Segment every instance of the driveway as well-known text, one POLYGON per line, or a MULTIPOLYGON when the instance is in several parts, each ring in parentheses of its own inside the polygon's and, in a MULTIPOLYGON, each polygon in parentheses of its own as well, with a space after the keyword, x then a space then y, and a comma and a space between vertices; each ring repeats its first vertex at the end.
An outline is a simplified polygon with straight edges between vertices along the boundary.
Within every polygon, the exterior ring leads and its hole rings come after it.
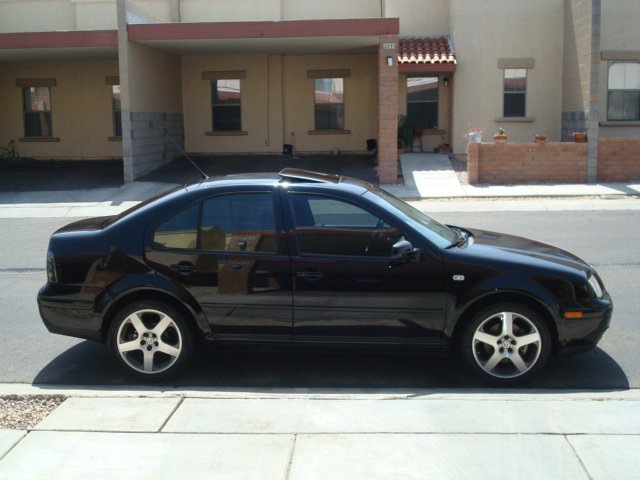
MULTIPOLYGON (((0 191, 13 192, 79 190, 120 187, 124 184, 122 160, 72 161, 48 161, 16 160, 14 161, 0 161, 0 191)), ((362 155, 344 155, 332 156, 320 155, 308 156, 268 155, 193 156, 201 169, 210 176, 252 172, 276 172, 286 167, 294 167, 356 177, 378 184, 378 179, 375 162, 375 157, 362 155)), ((137 180, 141 181, 168 183, 187 183, 199 180, 199 173, 185 157, 181 157, 137 180)))

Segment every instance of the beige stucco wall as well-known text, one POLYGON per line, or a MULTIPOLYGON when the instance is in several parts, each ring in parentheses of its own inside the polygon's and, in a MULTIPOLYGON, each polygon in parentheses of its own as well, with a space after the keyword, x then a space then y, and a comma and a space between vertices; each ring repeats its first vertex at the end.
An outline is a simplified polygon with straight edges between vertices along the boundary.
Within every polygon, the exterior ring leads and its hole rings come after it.
POLYGON ((116 0, 0 0, 0 33, 27 32, 116 29, 116 0))
POLYGON ((377 119, 376 80, 377 76, 375 55, 314 56, 257 55, 187 55, 182 58, 184 110, 187 151, 197 153, 232 152, 281 152, 283 143, 293 143, 299 152, 327 152, 336 147, 341 151, 365 151, 367 138, 376 138, 377 119), (307 78, 307 71, 318 69, 350 69, 352 75, 345 80, 345 128, 351 130, 351 134, 312 135, 308 132, 314 129, 313 80, 307 78), (212 130, 210 81, 202 79, 202 71, 231 71, 246 70, 246 77, 241 83, 242 99, 242 127, 246 135, 206 136, 212 130))
POLYGON ((178 113, 182 111, 181 70, 181 60, 179 56, 175 55, 134 42, 129 42, 127 55, 129 60, 128 77, 128 102, 129 110, 133 112, 165 112, 178 113))
POLYGON ((453 147, 455 153, 465 153, 466 142, 463 136, 469 127, 485 128, 484 140, 490 140, 497 127, 504 127, 511 141, 533 141, 533 133, 545 133, 549 140, 559 140, 561 127, 564 0, 538 0, 534 2, 516 2, 509 0, 494 0, 482 3, 482 9, 475 0, 451 0, 451 33, 454 38, 458 62, 454 80, 453 147), (498 59, 533 58, 535 66, 528 71, 526 116, 534 121, 522 122, 501 119, 503 106, 503 70, 498 67, 498 59))
POLYGON ((314 0, 282 0, 283 20, 331 19, 344 18, 348 19, 353 18, 377 18, 382 16, 382 0, 324 0, 320 1, 314 0))
POLYGON ((362 152, 366 151, 366 139, 377 137, 377 54, 370 55, 306 56, 288 56, 284 58, 284 76, 283 80, 284 102, 284 134, 286 143, 293 144, 298 152, 327 152, 336 147, 341 151, 362 152), (315 135, 308 133, 314 130, 314 80, 307 78, 307 71, 317 69, 350 69, 350 76, 344 80, 344 128, 352 133, 346 134, 329 134, 315 135))
POLYGON ((640 6, 637 0, 602 0, 601 31, 601 51, 604 57, 600 65, 599 87, 600 105, 600 121, 599 136, 611 137, 640 136, 640 125, 636 122, 629 126, 624 126, 607 124, 607 106, 608 68, 610 61, 606 59, 609 52, 616 52, 616 58, 621 60, 640 61, 640 15, 640 6))
POLYGON ((280 0, 217 0, 213 2, 209 0, 182 0, 180 4, 180 16, 182 22, 221 22, 244 21, 277 21, 281 20, 281 7, 280 0))
POLYGON ((115 29, 117 28, 116 0, 110 0, 99 1, 93 0, 75 0, 76 18, 76 25, 78 30, 92 30, 115 29))
POLYGON ((59 138, 60 142, 19 142, 16 147, 21 155, 29 157, 49 159, 53 158, 72 159, 109 158, 122 156, 122 146, 120 142, 108 141, 113 134, 111 86, 106 84, 105 77, 118 75, 117 61, 77 61, 75 62, 55 63, 3 64, 0 79, 0 104, 4 110, 0 121, 0 143, 5 144, 11 139, 24 138, 22 89, 16 86, 16 79, 45 78, 56 79, 57 86, 51 87, 53 137, 59 138))
POLYGON ((450 23, 449 14, 449 10, 450 0, 384 0, 384 16, 388 18, 400 18, 400 35, 417 35, 421 36, 426 35, 432 36, 445 35, 449 34, 449 27, 450 23))

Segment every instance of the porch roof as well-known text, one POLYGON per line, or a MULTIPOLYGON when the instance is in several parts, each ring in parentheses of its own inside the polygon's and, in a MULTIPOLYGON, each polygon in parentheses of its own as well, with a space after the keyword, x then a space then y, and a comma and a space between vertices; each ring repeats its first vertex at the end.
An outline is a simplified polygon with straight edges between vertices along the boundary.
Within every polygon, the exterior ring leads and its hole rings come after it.
POLYGON ((375 18, 369 19, 301 20, 278 21, 198 23, 129 24, 127 28, 129 40, 178 54, 191 53, 294 53, 350 53, 377 52, 380 35, 398 35, 400 21, 396 18, 375 18))
POLYGON ((67 31, 33 32, 0 33, 0 62, 21 61, 66 60, 89 58, 117 58, 118 53, 117 30, 96 30, 94 31, 67 31))
POLYGON ((398 53, 399 72, 448 72, 455 71, 457 62, 449 36, 429 37, 417 37, 403 37, 399 38, 398 53))

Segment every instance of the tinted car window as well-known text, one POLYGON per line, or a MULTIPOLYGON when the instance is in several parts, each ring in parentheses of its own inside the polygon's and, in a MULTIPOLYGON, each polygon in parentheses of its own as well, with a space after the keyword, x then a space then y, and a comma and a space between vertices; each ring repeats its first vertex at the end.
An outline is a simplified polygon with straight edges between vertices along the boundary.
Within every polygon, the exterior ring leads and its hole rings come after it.
POLYGON ((320 196, 293 193, 290 197, 295 225, 295 231, 299 249, 301 254, 318 254, 364 256, 390 256, 392 245, 398 241, 402 236, 399 231, 371 213, 353 204, 337 199, 320 196))
POLYGON ((154 233, 154 245, 166 248, 191 249, 195 249, 197 245, 197 236, 199 221, 199 205, 195 204, 177 214, 158 226, 154 233))
POLYGON ((240 251, 277 252, 274 217, 273 201, 271 193, 249 193, 241 194, 224 195, 211 198, 203 202, 200 235, 200 248, 206 250, 222 250, 236 252, 240 251))

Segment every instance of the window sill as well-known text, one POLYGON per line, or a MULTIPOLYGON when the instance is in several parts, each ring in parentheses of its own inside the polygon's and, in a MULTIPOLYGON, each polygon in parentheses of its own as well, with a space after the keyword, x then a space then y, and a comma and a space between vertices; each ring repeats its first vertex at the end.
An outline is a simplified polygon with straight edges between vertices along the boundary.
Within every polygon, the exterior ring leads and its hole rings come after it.
POLYGON ((536 119, 532 117, 498 117, 494 119, 496 122, 503 123, 513 122, 514 123, 533 123, 536 119))
POLYGON ((120 136, 110 136, 112 137, 108 137, 108 141, 111 142, 122 142, 122 137, 120 136))
POLYGON ((247 136, 249 132, 245 131, 208 131, 204 133, 207 136, 247 136))
POLYGON ((309 136, 310 135, 331 135, 335 134, 340 135, 347 135, 352 133, 351 130, 339 129, 335 129, 333 130, 312 130, 308 131, 309 136))
POLYGON ((35 143, 46 142, 60 142, 60 138, 58 137, 23 137, 18 139, 19 142, 23 143, 27 143, 31 142, 35 143))
POLYGON ((640 126, 640 121, 603 121, 599 122, 600 127, 601 126, 608 127, 636 127, 640 126))

